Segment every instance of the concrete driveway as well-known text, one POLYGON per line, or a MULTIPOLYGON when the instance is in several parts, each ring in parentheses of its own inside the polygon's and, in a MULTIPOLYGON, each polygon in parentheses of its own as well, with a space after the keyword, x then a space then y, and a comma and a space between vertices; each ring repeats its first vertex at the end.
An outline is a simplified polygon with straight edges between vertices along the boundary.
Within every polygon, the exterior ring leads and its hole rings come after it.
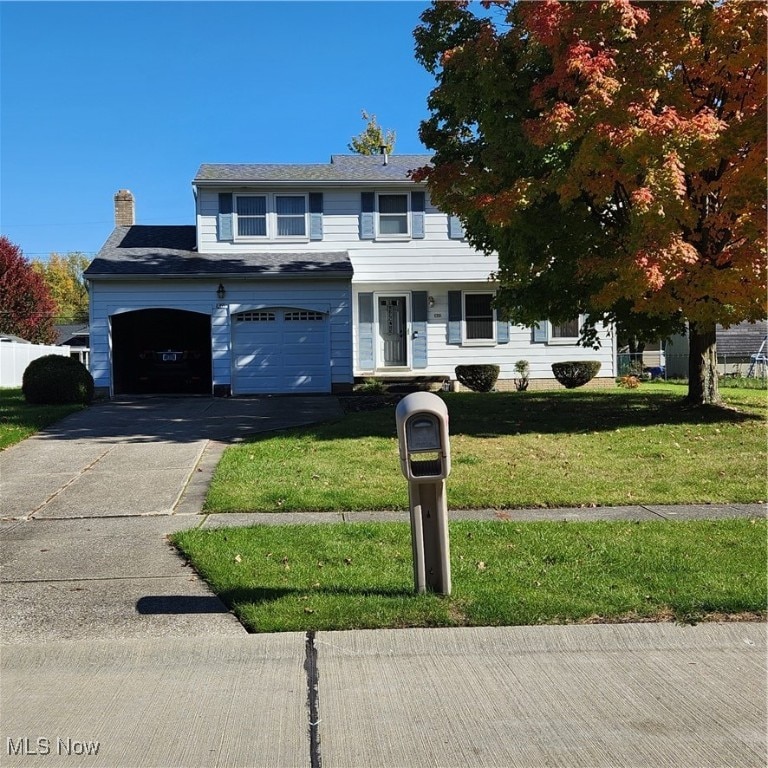
POLYGON ((158 515, 200 511, 205 485, 199 475, 212 470, 226 444, 256 433, 330 420, 342 416, 338 399, 328 396, 213 399, 209 398, 146 398, 107 402, 70 416, 24 442, 0 453, 0 518, 49 519, 158 515))

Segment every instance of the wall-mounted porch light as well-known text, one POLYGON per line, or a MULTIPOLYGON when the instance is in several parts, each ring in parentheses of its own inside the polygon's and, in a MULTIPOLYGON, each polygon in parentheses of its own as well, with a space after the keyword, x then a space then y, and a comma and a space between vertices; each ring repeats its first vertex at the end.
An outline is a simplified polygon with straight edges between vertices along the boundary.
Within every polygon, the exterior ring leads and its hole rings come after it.
POLYGON ((221 282, 216 290, 216 294, 219 300, 223 300, 226 294, 226 292, 225 288, 221 282))
POLYGON ((435 304, 435 300, 434 297, 430 296, 428 298, 428 304, 429 308, 433 308, 435 304))

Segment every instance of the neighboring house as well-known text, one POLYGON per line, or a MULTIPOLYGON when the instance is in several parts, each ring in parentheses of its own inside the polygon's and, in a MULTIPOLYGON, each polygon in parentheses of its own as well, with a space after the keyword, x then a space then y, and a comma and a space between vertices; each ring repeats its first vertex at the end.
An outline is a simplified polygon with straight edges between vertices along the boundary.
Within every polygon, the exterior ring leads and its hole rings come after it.
MULTIPOLYGON (((752 323, 745 321, 726 329, 720 325, 716 326, 718 368, 721 375, 736 376, 756 375, 765 376, 768 371, 765 360, 766 350, 764 343, 768 335, 768 321, 764 320, 752 323)), ((689 342, 687 335, 675 335, 668 341, 666 346, 667 374, 668 378, 688 378, 688 366, 689 342)))
POLYGON ((59 346, 65 345, 70 347, 70 356, 89 367, 89 340, 90 332, 87 324, 80 323, 78 324, 57 324, 55 328, 57 335, 56 345, 59 346))
POLYGON ((80 323, 78 324, 56 324, 55 329, 57 336, 56 344, 83 347, 89 347, 89 329, 88 324, 80 323))
POLYGON ((28 344, 32 343, 27 340, 22 338, 11 334, 0 333, 0 343, 7 343, 28 344))
POLYGON ((433 207, 423 186, 410 181, 408 171, 430 162, 426 155, 390 156, 335 155, 328 164, 202 165, 193 181, 196 212, 195 226, 139 226, 134 223, 133 196, 123 189, 115 196, 116 228, 85 273, 90 287, 91 371, 98 389, 113 394, 174 391, 223 395, 346 391, 360 378, 438 380, 453 378, 458 364, 495 363, 501 367, 499 387, 511 386, 516 360, 529 360, 531 379, 553 381, 551 362, 573 359, 600 359, 602 379, 614 379, 615 342, 608 330, 601 332, 602 348, 597 351, 576 346, 580 319, 554 326, 544 319, 537 329, 514 326, 500 319, 492 306, 496 285, 489 279, 498 262, 472 249, 464 239, 460 222, 433 207))

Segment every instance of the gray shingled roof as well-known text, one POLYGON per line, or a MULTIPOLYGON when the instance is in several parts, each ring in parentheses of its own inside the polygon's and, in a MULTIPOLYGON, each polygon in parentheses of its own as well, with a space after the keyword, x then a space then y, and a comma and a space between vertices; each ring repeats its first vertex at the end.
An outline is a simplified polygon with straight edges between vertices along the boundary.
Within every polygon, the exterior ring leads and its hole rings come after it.
MULTIPOLYGON (((768 321, 761 321, 750 323, 745 321, 725 330, 722 326, 717 326, 717 355, 740 360, 749 361, 752 354, 756 354, 760 348, 761 344, 768 334, 768 321)), ((762 354, 767 354, 765 349, 762 354)))
POLYGON ((77 324, 57 324, 54 328, 57 334, 56 345, 83 346, 88 346, 89 331, 89 327, 87 323, 81 323, 77 324))
POLYGON ((360 155, 333 155, 329 164, 204 164, 199 168, 193 183, 197 184, 236 183, 240 182, 255 183, 293 182, 302 183, 312 182, 323 183, 410 182, 408 171, 430 164, 431 155, 389 155, 385 164, 383 155, 366 156, 360 155))
POLYGON ((331 278, 351 278, 353 269, 347 252, 271 253, 249 253, 201 254, 196 251, 196 226, 147 226, 135 225, 130 227, 117 227, 85 271, 85 278, 175 276, 186 277, 225 276, 237 275, 245 277, 276 278, 326 277, 331 278))

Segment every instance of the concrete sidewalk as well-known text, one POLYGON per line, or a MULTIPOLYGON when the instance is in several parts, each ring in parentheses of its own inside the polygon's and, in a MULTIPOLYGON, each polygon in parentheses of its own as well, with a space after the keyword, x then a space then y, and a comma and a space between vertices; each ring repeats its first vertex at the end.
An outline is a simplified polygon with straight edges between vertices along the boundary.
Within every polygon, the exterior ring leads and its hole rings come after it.
MULTIPOLYGON (((0 530, 2 673, 0 681, 0 765, 132 766, 270 766, 388 766, 763 766, 766 762, 766 626, 754 623, 704 624, 694 627, 660 624, 299 633, 250 636, 167 542, 166 534, 193 526, 408 519, 406 513, 206 515, 199 513, 210 474, 224 445, 251 432, 336 418, 340 413, 334 398, 275 398, 217 401, 202 399, 143 399, 98 406, 63 421, 50 430, 0 454, 0 530)), ((764 504, 676 507, 646 506, 552 510, 467 511, 460 516, 478 519, 682 519, 765 515, 764 504)))
POLYGON ((765 625, 734 623, 682 627, 669 624, 400 630, 214 637, 181 637, 18 645, 2 648, 2 766, 103 766, 107 768, 239 766, 243 768, 296 766, 342 768, 563 766, 567 768, 634 766, 761 768, 765 765, 765 625))

